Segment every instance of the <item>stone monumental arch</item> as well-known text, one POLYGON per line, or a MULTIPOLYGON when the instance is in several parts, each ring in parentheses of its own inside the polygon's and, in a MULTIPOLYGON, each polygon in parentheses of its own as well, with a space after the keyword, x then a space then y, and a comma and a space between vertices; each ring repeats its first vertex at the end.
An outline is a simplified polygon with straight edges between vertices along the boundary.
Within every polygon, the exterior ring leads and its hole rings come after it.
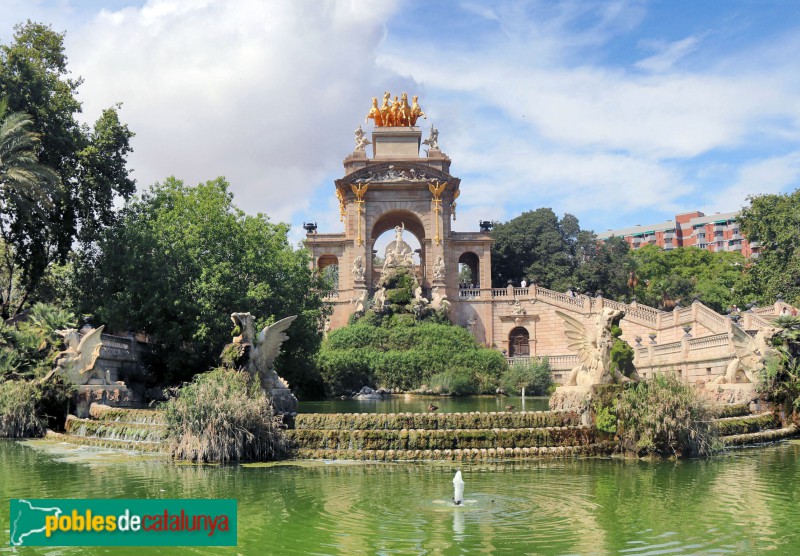
POLYGON ((416 119, 424 116, 415 97, 410 107, 406 93, 392 102, 387 92, 380 108, 376 97, 367 118, 376 121, 370 140, 360 127, 355 131, 355 150, 344 159, 344 176, 334 181, 344 231, 340 233, 308 233, 305 242, 312 255, 315 269, 321 271, 329 265, 338 265, 338 290, 330 300, 334 309, 330 324, 332 330, 345 325, 350 315, 362 306, 363 300, 372 296, 381 273, 375 262, 377 256, 390 256, 388 250, 407 249, 393 241, 385 253, 378 253, 375 248, 376 239, 386 231, 394 229, 398 240, 405 233, 415 236, 419 243, 419 264, 413 266, 419 282, 428 298, 435 287, 439 296, 444 292, 452 304, 451 319, 459 322, 461 314, 457 306, 459 299, 458 266, 462 262, 470 267, 474 281, 489 288, 491 268, 490 253, 491 239, 487 232, 453 232, 450 223, 455 220, 460 179, 450 174, 450 159, 439 149, 437 129, 431 127, 429 137, 424 140, 416 119))
POLYGON ((371 137, 360 126, 356 129, 354 151, 344 159, 344 175, 334 183, 344 230, 339 233, 316 233, 316 225, 307 226, 306 244, 317 272, 331 266, 337 270, 338 288, 326 301, 334 308, 327 329, 335 329, 346 325, 351 314, 382 303, 382 291, 376 287, 384 269, 393 265, 413 269, 419 284, 419 302, 441 307, 445 298, 450 320, 470 331, 478 342, 502 351, 513 361, 525 362, 531 357, 547 356, 556 383, 570 383, 583 363, 571 337, 584 330, 595 330, 605 314, 624 314, 621 337, 634 348, 636 368, 642 377, 666 370, 678 372, 690 382, 733 381, 746 374, 737 370, 753 357, 738 355, 747 343, 738 328, 752 332, 767 329, 769 320, 791 308, 782 302, 746 313, 737 324, 696 301, 691 306, 668 312, 638 304, 549 290, 536 284, 491 286, 491 235, 483 222, 477 232, 454 232, 450 226, 455 219, 461 180, 450 174, 450 159, 440 150, 438 132, 434 126, 425 140, 416 122, 424 116, 415 96, 410 106, 405 93, 399 99, 386 92, 382 104, 374 97, 367 118, 375 121, 371 137), (382 233, 394 230, 394 240, 379 254, 375 242, 382 233), (459 287, 459 263, 470 267, 472 285, 459 287), (419 242, 418 265, 403 235, 414 235, 419 242))

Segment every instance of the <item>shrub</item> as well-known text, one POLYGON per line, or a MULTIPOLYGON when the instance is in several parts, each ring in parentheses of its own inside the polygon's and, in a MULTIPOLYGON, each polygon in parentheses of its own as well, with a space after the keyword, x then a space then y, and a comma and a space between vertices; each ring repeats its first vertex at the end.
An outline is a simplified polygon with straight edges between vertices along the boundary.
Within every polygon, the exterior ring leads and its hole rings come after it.
POLYGON ((475 394, 478 390, 478 387, 476 378, 469 369, 451 369, 444 372, 435 374, 430 378, 429 387, 438 394, 453 395, 459 396, 475 394))
POLYGON ((500 383, 505 391, 517 394, 521 394, 522 387, 526 389, 526 394, 537 395, 545 395, 552 383, 552 378, 549 365, 547 358, 543 358, 528 365, 512 365, 508 369, 502 376, 500 383))
POLYGON ((37 409, 41 396, 41 390, 32 382, 21 380, 7 380, 0 383, 0 437, 11 438, 18 438, 40 436, 45 432, 46 420, 39 416, 37 409))
POLYGON ((178 396, 166 403, 165 412, 169 449, 174 458, 200 462, 258 461, 279 459, 289 455, 290 447, 281 429, 280 418, 274 416, 271 402, 258 383, 249 373, 232 370, 217 369, 194 377, 193 381, 179 390, 178 396))
POLYGON ((671 374, 657 374, 652 379, 634 384, 622 392, 616 402, 617 431, 622 449, 642 455, 650 454, 688 456, 708 456, 713 452, 716 442, 716 433, 711 423, 711 412, 698 396, 694 389, 671 374))

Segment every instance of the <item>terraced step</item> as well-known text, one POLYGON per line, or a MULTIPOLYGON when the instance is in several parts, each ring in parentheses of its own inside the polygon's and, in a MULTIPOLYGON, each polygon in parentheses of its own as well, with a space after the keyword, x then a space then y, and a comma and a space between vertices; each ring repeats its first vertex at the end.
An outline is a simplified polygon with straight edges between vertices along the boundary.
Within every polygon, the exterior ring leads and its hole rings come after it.
POLYGON ((749 406, 749 403, 742 403, 738 404, 716 404, 711 407, 711 412, 714 418, 717 419, 745 416, 751 414, 749 406))
POLYGON ((83 419, 70 415, 66 420, 65 429, 71 436, 82 437, 92 437, 100 439, 138 442, 142 441, 153 442, 162 442, 166 434, 166 426, 162 424, 146 423, 133 423, 103 420, 83 419))
POLYGON ((615 445, 609 441, 602 441, 590 445, 529 448, 450 449, 440 450, 362 450, 300 449, 297 457, 303 459, 352 460, 397 461, 420 461, 433 460, 456 461, 469 461, 538 458, 562 458, 598 456, 611 454, 615 445))
POLYGON ((561 412, 540 411, 532 412, 410 413, 395 413, 391 414, 369 413, 325 414, 298 414, 295 420, 295 428, 299 430, 390 430, 417 429, 434 430, 516 428, 536 428, 570 426, 580 425, 580 418, 575 412, 561 412))
POLYGON ((782 426, 779 418, 774 412, 765 413, 716 419, 714 424, 720 436, 724 437, 754 433, 767 430, 778 429, 782 426))
POLYGON ((596 433, 591 427, 582 426, 498 429, 454 429, 432 430, 417 429, 387 430, 287 430, 289 437, 295 441, 300 449, 325 450, 382 450, 421 451, 455 449, 535 448, 565 446, 587 445, 596 442, 596 433))
POLYGON ((48 430, 46 435, 48 439, 73 444, 77 444, 119 450, 142 452, 152 453, 165 451, 166 444, 164 442, 144 441, 137 441, 102 438, 72 435, 59 433, 48 430))
POLYGON ((137 424, 152 424, 165 425, 165 420, 164 412, 160 410, 148 409, 136 409, 116 408, 101 404, 93 403, 90 407, 90 416, 92 420, 137 424))
POLYGON ((774 442, 797 435, 800 430, 793 424, 787 427, 778 429, 774 429, 757 432, 725 436, 721 440, 726 447, 743 446, 774 442))

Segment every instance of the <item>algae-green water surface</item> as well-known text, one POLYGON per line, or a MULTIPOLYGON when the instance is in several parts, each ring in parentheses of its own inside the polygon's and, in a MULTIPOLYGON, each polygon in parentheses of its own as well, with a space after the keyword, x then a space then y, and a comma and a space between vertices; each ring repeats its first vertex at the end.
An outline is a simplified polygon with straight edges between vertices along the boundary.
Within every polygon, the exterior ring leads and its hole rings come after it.
POLYGON ((275 465, 213 466, 176 465, 167 459, 106 452, 86 447, 77 448, 42 440, 21 442, 0 441, 0 522, 2 533, 0 553, 45 554, 333 554, 625 554, 800 554, 800 440, 767 447, 729 452, 707 461, 661 462, 620 461, 608 459, 487 463, 470 465, 303 462, 275 465), (96 548, 16 549, 9 547, 9 498, 148 498, 217 497, 238 499, 239 545, 234 548, 96 548), (465 507, 451 505, 453 473, 460 467, 466 483, 465 507))

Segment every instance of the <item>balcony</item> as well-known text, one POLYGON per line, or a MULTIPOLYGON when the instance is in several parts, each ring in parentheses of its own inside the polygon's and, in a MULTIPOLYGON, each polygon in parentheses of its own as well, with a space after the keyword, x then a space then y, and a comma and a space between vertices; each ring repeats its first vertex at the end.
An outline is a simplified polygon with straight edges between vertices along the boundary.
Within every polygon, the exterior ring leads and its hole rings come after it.
POLYGON ((701 249, 707 249, 707 243, 703 242, 701 243, 697 243, 697 247, 701 249))
POLYGON ((674 247, 673 243, 669 242, 665 242, 663 248, 663 249, 668 251, 674 249, 674 247))
POLYGON ((726 229, 726 225, 722 224, 715 224, 714 227, 714 232, 722 232, 726 229))
POLYGON ((665 232, 663 235, 664 240, 670 240, 675 239, 675 232, 673 231, 667 231, 669 232, 665 232))
POLYGON ((743 236, 738 231, 734 231, 734 232, 731 237, 732 240, 742 240, 743 238, 743 236))
POLYGON ((740 243, 729 243, 728 247, 728 251, 737 251, 741 252, 742 250, 742 244, 740 243))

